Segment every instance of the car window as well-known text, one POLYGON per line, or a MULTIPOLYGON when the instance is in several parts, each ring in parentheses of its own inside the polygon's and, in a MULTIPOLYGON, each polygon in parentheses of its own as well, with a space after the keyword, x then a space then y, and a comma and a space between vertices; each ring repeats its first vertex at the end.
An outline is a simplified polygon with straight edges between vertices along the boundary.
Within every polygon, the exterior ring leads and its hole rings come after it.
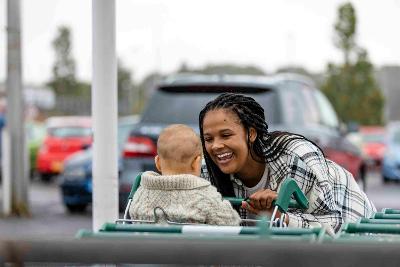
POLYGON ((327 126, 334 128, 338 128, 339 126, 339 122, 336 113, 327 98, 318 90, 313 90, 319 109, 320 117, 320 123, 327 126))
POLYGON ((397 128, 393 130, 392 133, 392 138, 391 138, 392 140, 391 141, 395 144, 399 144, 400 146, 400 128, 397 128))
MULTIPOLYGON (((143 113, 141 122, 154 123, 162 123, 166 124, 179 123, 197 125, 199 114, 202 108, 210 101, 218 96, 218 93, 202 92, 169 92, 158 90, 154 94, 143 113)), ((276 101, 274 101, 275 95, 274 91, 267 91, 263 93, 247 94, 250 96, 254 97, 264 108, 266 115, 267 121, 273 123, 277 121, 277 111, 276 101)))
POLYGON ((92 132, 90 128, 78 127, 61 127, 57 128, 49 128, 48 131, 49 135, 56 137, 64 138, 69 137, 84 137, 91 136, 92 132))
POLYGON ((304 100, 305 118, 304 118, 306 123, 314 124, 318 124, 321 123, 320 114, 318 109, 318 105, 314 96, 314 89, 310 88, 311 87, 302 86, 300 90, 303 96, 304 100))
POLYGON ((313 93, 314 89, 310 88, 303 84, 298 82, 291 82, 286 82, 283 86, 283 99, 284 107, 283 109, 286 117, 287 123, 292 124, 318 124, 320 120, 318 106, 314 98, 313 93))

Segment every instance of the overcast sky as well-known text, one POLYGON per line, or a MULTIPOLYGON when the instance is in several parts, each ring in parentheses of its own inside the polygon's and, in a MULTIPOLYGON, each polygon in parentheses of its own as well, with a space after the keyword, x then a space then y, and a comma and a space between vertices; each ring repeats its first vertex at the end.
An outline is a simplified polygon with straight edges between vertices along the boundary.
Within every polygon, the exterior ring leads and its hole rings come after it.
MULTIPOLYGON (((337 7, 346 1, 332 0, 250 0, 244 1, 223 0, 117 0, 117 55, 134 74, 137 81, 150 72, 156 70, 166 73, 176 70, 184 62, 193 67, 200 67, 208 63, 228 63, 258 66, 268 73, 280 67, 290 64, 300 65, 312 71, 323 71, 328 61, 338 62, 343 58, 333 44, 333 27, 337 14, 337 7)), ((73 37, 73 55, 76 60, 78 78, 86 80, 91 80, 91 0, 21 0, 22 6, 23 73, 25 82, 39 84, 50 80, 54 55, 51 43, 55 36, 60 25, 71 26, 73 37)), ((400 65, 400 0, 360 0, 352 2, 355 7, 358 20, 357 35, 357 43, 367 49, 372 61, 376 66, 389 65, 400 65)), ((6 0, 0 0, 0 80, 4 80, 6 69, 6 0)))

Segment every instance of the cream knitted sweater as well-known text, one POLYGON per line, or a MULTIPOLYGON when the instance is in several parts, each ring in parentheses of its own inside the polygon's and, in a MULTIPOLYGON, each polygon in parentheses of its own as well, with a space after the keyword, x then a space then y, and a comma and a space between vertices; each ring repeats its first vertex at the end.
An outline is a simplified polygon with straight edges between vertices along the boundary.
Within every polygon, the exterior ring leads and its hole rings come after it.
POLYGON ((208 181, 196 176, 187 174, 164 176, 154 172, 144 172, 141 177, 141 184, 134 196, 130 208, 129 212, 132 219, 149 220, 154 220, 154 208, 159 207, 163 208, 166 212, 170 220, 177 222, 208 224, 219 225, 239 225, 240 221, 240 217, 228 201, 222 199, 221 195, 208 181))

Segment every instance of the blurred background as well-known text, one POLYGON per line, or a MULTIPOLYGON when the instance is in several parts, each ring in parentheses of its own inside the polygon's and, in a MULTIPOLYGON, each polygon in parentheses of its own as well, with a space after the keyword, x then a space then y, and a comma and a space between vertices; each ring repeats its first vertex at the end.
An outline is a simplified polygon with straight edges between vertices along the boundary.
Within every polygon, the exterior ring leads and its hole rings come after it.
MULTIPOLYGON (((130 134, 140 121, 145 109, 160 83, 177 74, 258 75, 273 76, 280 73, 296 73, 312 79, 317 87, 329 100, 336 112, 340 122, 337 127, 341 137, 356 147, 362 160, 360 184, 378 208, 388 207, 399 208, 400 176, 400 126, 396 121, 400 121, 400 39, 397 28, 400 23, 400 1, 320 1, 314 0, 254 1, 246 2, 221 0, 217 1, 195 1, 117 0, 116 4, 118 73, 118 141, 120 152, 119 172, 124 173, 124 157, 133 157, 125 146, 131 138, 130 134)), ((91 114, 92 30, 91 0, 51 0, 21 1, 22 70, 25 125, 29 155, 29 215, 22 218, 15 216, 0 217, 0 232, 11 235, 37 236, 46 233, 72 236, 79 228, 91 228, 91 114)), ((4 127, 7 107, 6 68, 7 45, 6 14, 6 0, 0 0, 0 127, 4 127)), ((120 210, 125 205, 124 199, 127 185, 120 184, 120 210)), ((135 154, 139 157, 152 157, 153 153, 135 154)))

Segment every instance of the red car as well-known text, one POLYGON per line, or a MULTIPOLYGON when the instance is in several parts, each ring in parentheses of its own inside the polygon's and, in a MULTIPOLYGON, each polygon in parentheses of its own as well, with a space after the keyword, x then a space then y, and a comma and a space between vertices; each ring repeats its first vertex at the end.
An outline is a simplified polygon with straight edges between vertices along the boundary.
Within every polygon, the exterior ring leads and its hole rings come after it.
POLYGON ((37 158, 36 167, 41 179, 46 181, 50 180, 53 176, 58 174, 62 171, 64 159, 73 153, 90 147, 92 140, 91 117, 69 116, 67 117, 55 117, 49 118, 46 122, 47 134, 39 150, 37 158))
POLYGON ((362 126, 359 131, 360 131, 362 142, 361 146, 363 154, 367 157, 368 161, 372 167, 381 165, 382 161, 385 151, 386 147, 385 142, 385 128, 380 126, 362 126))

